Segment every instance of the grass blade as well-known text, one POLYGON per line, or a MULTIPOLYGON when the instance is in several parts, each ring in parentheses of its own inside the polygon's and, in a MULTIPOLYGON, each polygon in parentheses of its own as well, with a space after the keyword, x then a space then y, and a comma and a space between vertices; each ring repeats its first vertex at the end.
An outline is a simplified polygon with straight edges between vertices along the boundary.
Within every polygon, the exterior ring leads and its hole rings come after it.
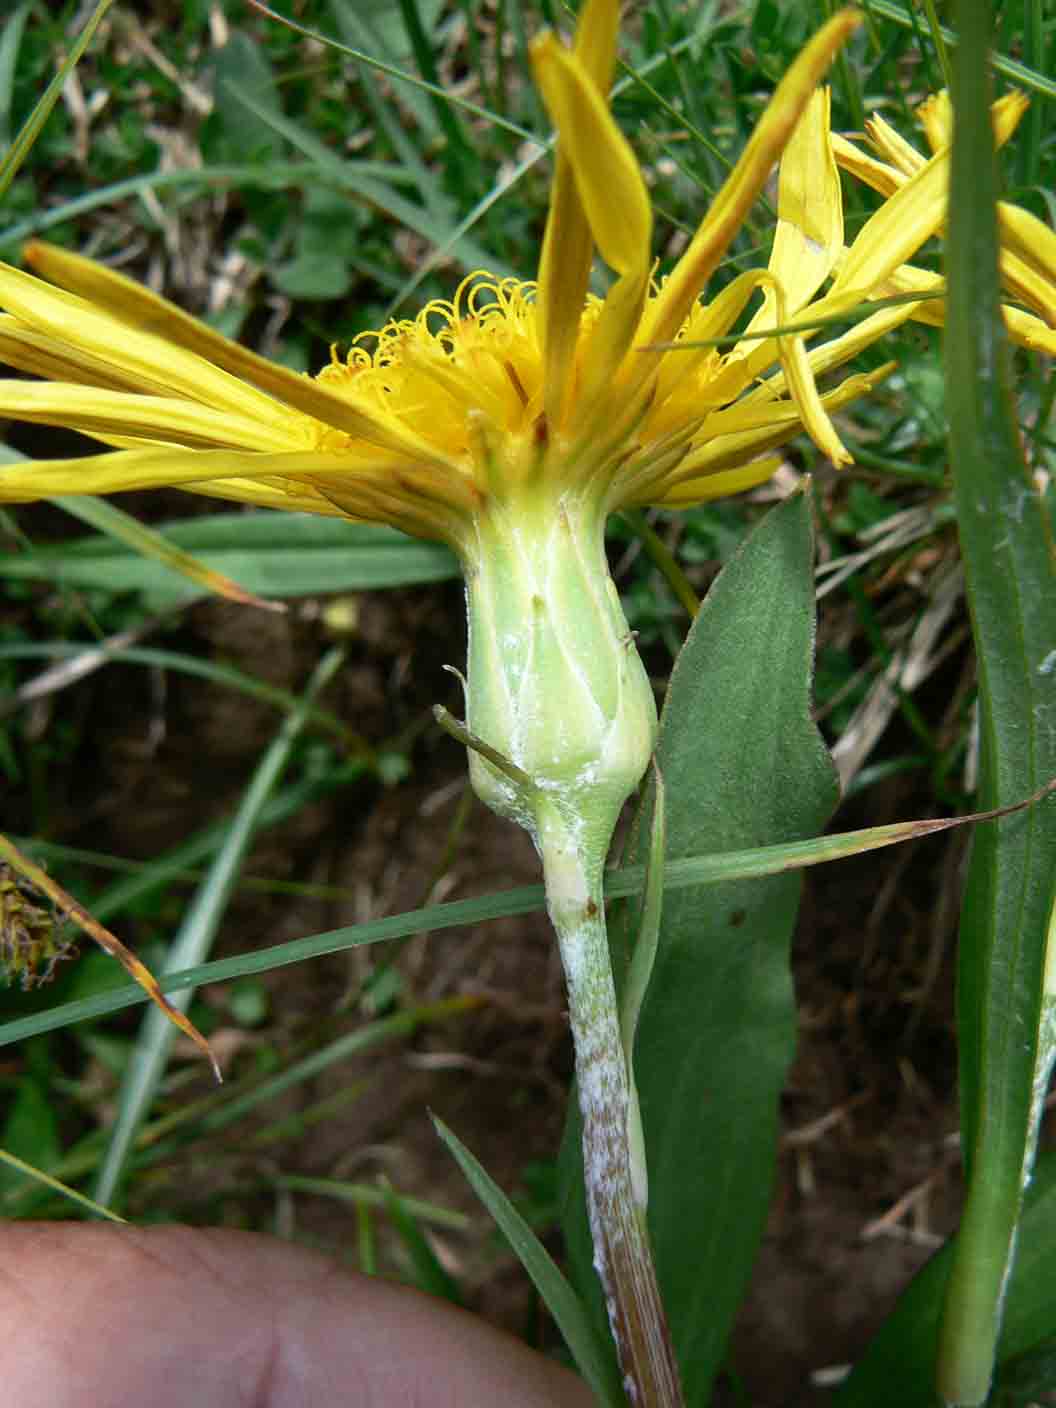
POLYGON ((622 1408, 624 1402, 614 1358, 609 1348, 596 1333, 584 1305, 525 1220, 472 1154, 443 1122, 434 1116, 433 1125, 476 1193, 497 1223, 538 1290, 560 1330, 581 1374, 591 1387, 603 1408, 622 1408))
MULTIPOLYGON (((455 556, 443 545, 415 540, 387 527, 303 514, 281 514, 266 510, 254 513, 222 514, 163 523, 155 530, 177 549, 191 553, 209 568, 235 578, 254 593, 286 597, 341 591, 371 590, 445 580, 460 573, 455 556)), ((100 536, 35 548, 33 552, 0 556, 0 576, 20 580, 44 580, 57 585, 122 592, 137 591, 156 609, 197 599, 201 594, 157 561, 146 559, 128 545, 100 536)))
POLYGON ((96 7, 71 47, 69 53, 0 162, 0 197, 4 194, 35 142, 60 96, 69 75, 90 43, 102 19, 114 0, 98 0, 96 7))
POLYGON ((405 1201, 389 1186, 384 1191, 384 1206, 403 1244, 413 1269, 412 1283, 426 1294, 459 1306, 463 1305, 463 1298, 455 1281, 442 1265, 419 1224, 419 1219, 405 1201))
MULTIPOLYGON (((1035 91, 1049 98, 1056 98, 1056 81, 1044 74, 1004 55, 994 55, 993 66, 996 72, 1016 84, 1035 91)), ((890 0, 868 0, 869 9, 875 15, 907 28, 914 29, 917 22, 911 5, 902 5, 890 0)), ((959 43, 958 35, 944 26, 939 26, 939 35, 946 45, 952 47, 959 43)), ((973 0, 968 0, 961 7, 966 9, 973 0)))
POLYGON ((124 1223, 125 1219, 105 1206, 91 1199, 40 1169, 37 1168, 5 1150, 0 1149, 0 1163, 20 1173, 66 1198, 78 1204, 97 1217, 117 1223, 124 1223))
MULTIPOLYGON (((160 975, 159 986, 166 994, 205 983, 252 975, 347 949, 544 909, 544 888, 537 884, 492 893, 478 898, 445 902, 354 926, 324 932, 234 957, 160 975)), ((994 812, 965 817, 902 823, 805 841, 668 861, 664 871, 664 892, 770 875, 849 856, 979 820, 994 819, 994 812)), ((115 1012, 146 1000, 140 989, 131 985, 0 1024, 0 1047, 55 1029, 115 1012)), ((607 900, 638 894, 645 882, 644 866, 628 866, 605 876, 607 900)), ((149 877, 131 877, 129 885, 150 890, 157 884, 149 877)), ((1039 800, 1036 796, 1013 805, 1013 812, 1039 800)), ((176 869, 189 863, 181 854, 176 869)))
POLYGON ((435 90, 443 90, 433 54, 418 7, 417 0, 398 0, 406 31, 421 75, 433 87, 430 97, 437 120, 446 138, 449 150, 448 161, 455 179, 453 183, 459 190, 468 184, 465 180, 465 169, 475 164, 474 154, 454 108, 446 96, 440 98, 435 90))
MULTIPOLYGON (((78 666, 67 678, 67 684, 83 677, 98 665, 123 662, 188 674, 246 694, 292 715, 301 711, 302 704, 295 695, 230 666, 200 659, 194 656, 155 648, 117 645, 115 649, 108 640, 96 645, 79 642, 52 641, 0 644, 0 659, 51 658, 70 661, 78 666)), ((347 746, 362 752, 367 746, 334 715, 324 710, 311 709, 308 714, 309 722, 336 736, 347 746)), ((0 702, 0 717, 8 711, 8 700, 0 702)), ((21 690, 10 703, 12 708, 22 701, 21 690)))
MULTIPOLYGON (((287 721, 259 764, 226 840, 190 908, 170 951, 170 964, 181 965, 203 958, 213 941, 243 859, 254 834, 263 807, 285 767, 290 751, 306 720, 310 702, 336 670, 342 658, 341 651, 332 651, 322 660, 305 692, 304 707, 287 721)), ((138 1129, 147 1112, 162 1075, 172 1038, 167 1022, 150 1014, 145 1021, 119 1098, 118 1111, 106 1155, 96 1183, 95 1196, 100 1203, 112 1204, 138 1129)), ((184 989, 176 1004, 185 1012, 194 989, 184 989)))
POLYGON ((31 9, 32 0, 24 0, 9 17, 0 33, 0 145, 7 145, 10 140, 11 107, 13 98, 14 79, 19 50, 25 25, 31 9))
MULTIPOLYGON (((1023 459, 1011 388, 1007 346, 999 305, 996 161, 992 153, 988 48, 992 34, 989 0, 959 5, 960 39, 956 54, 955 124, 947 266, 948 304, 946 371, 950 451, 967 590, 978 659, 982 798, 994 806, 1030 790, 1056 770, 1056 683, 1050 655, 1056 634, 1051 528, 1043 489, 1032 477, 1023 459)), ((1050 802, 1016 818, 981 828, 975 839, 960 932, 958 1014, 960 1036, 961 1126, 968 1185, 967 1199, 947 1290, 939 1342, 938 1389, 948 1404, 980 1405, 989 1392, 1005 1296, 1036 1132, 1036 1083, 1046 1054, 1038 1033, 1050 1002, 1045 1001, 1045 953, 1056 850, 1056 811, 1050 802)))
POLYGON ((316 31, 274 11, 260 0, 248 0, 254 9, 319 44, 330 48, 389 77, 414 86, 484 121, 489 125, 503 130, 520 140, 534 142, 538 140, 534 134, 456 93, 442 87, 438 87, 419 77, 364 51, 342 43, 331 36, 316 31))
MULTIPOLYGON (((454 217, 445 210, 420 206, 402 196, 385 183, 359 174, 353 164, 343 162, 287 118, 273 113, 256 103, 250 94, 230 83, 230 88, 253 115, 285 138, 297 149, 315 158, 319 163, 319 170, 334 184, 387 213, 401 225, 416 232, 433 245, 445 246, 454 228, 454 217)), ((510 272, 473 241, 463 236, 450 252, 469 270, 481 266, 503 273, 510 272)), ((423 177, 417 184, 423 195, 433 189, 433 183, 423 177)))
POLYGON ((287 1191, 300 1192, 349 1204, 357 1208, 366 1207, 378 1208, 386 1206, 389 1197, 397 1197, 405 1213, 423 1223, 448 1230, 466 1231, 470 1221, 466 1214, 422 1200, 397 1194, 390 1189, 381 1189, 368 1185, 330 1179, 293 1175, 280 1175, 275 1181, 275 1187, 287 1191))
POLYGON ((243 588, 237 583, 198 560, 191 554, 166 540, 162 534, 144 524, 106 500, 95 496, 61 496, 54 501, 68 513, 128 547, 132 552, 162 565, 210 593, 219 595, 240 603, 275 611, 286 610, 281 603, 264 600, 243 588))

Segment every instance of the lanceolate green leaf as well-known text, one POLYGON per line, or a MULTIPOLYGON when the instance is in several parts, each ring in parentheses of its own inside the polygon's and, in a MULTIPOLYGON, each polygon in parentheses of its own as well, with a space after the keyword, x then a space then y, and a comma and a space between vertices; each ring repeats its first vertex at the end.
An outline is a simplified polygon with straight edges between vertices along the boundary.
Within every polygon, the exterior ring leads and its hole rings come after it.
MULTIPOLYGON (((458 575, 458 564, 447 547, 418 541, 385 527, 306 515, 263 513, 222 514, 161 525, 158 532, 176 547, 191 553, 206 566, 237 581, 244 589, 263 596, 288 597, 323 592, 369 590, 443 580, 458 575)), ((10 578, 41 580, 72 587, 141 593, 150 605, 159 608, 204 594, 204 590, 163 565, 104 535, 0 558, 0 574, 10 578)))
MULTIPOLYGON (((666 881, 658 951, 638 1027, 635 1067, 648 1159, 649 1219, 660 1280, 689 1404, 705 1404, 754 1258, 766 1213, 775 1158, 777 1101, 794 1045, 794 1011, 787 952, 801 890, 799 876, 791 875, 674 891, 666 881)), ((766 518, 712 587, 674 669, 661 724, 658 757, 667 790, 667 856, 676 866, 679 857, 807 837, 820 829, 836 802, 835 773, 809 715, 814 630, 813 539, 809 498, 796 494, 766 518)), ((592 1274, 581 1214, 573 1208, 565 1222, 577 1286, 586 1286, 592 1274)), ((649 821, 643 817, 630 857, 643 860, 649 841, 649 821)), ((576 1140, 568 1139, 564 1162, 574 1184, 576 1140)))
MULTIPOLYGON (((1030 792, 1056 772, 1056 590, 1047 492, 1024 463, 1011 391, 997 270, 996 165, 992 152, 988 58, 992 16, 989 0, 963 0, 958 9, 960 37, 956 58, 955 128, 947 266, 948 308, 946 375, 955 500, 978 663, 982 800, 990 806, 1030 792)), ((960 933, 958 1019, 960 1043, 962 1141, 968 1180, 967 1202, 952 1264, 940 1336, 938 1383, 940 1395, 951 1403, 979 1405, 989 1390, 1006 1284, 1013 1261, 1023 1190, 1030 1170, 1044 987, 1045 948, 1056 867, 1056 806, 1049 800, 1019 815, 981 827, 975 838, 960 933)))

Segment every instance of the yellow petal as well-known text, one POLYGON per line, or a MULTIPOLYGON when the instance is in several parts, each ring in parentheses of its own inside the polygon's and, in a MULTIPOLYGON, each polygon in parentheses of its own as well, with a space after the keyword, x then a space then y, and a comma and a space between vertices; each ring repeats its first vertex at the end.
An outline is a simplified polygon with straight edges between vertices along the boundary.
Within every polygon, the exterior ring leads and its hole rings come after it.
MULTIPOLYGON (((1056 332, 1037 317, 1009 305, 1002 305, 1002 311, 1010 338, 1015 342, 1032 350, 1043 351, 1051 355, 1056 354, 1056 332)), ((882 287, 876 290, 878 296, 896 293, 942 293, 945 287, 943 279, 939 276, 911 265, 905 265, 894 271, 882 287)), ((945 318, 945 300, 937 297, 910 305, 912 319, 931 326, 943 327, 945 318)), ((859 326, 859 336, 862 328, 874 325, 876 317, 888 319, 892 310, 885 310, 859 326)))
POLYGON ((993 124, 995 145, 999 148, 1004 146, 1014 134, 1022 118, 1030 106, 1030 101, 1026 94, 1016 90, 1002 96, 993 103, 991 111, 993 124))
MULTIPOLYGON (((566 152, 558 145, 551 197, 539 260, 539 307, 542 317, 543 371, 543 405, 550 425, 560 425, 573 380, 573 363, 594 252, 594 244, 566 152)), ((614 0, 586 0, 577 23, 573 50, 601 96, 606 97, 612 80, 621 8, 614 0)))
POLYGON ((917 116, 924 130, 925 136, 933 153, 950 144, 952 136, 953 112, 948 90, 944 90, 930 96, 917 108, 917 116))
MULTIPOLYGON (((421 538, 444 540, 457 550, 464 528, 464 519, 458 511, 401 496, 401 491, 387 486, 384 473, 376 486, 344 478, 339 492, 325 492, 318 487, 277 475, 256 474, 252 477, 202 479, 180 484, 181 490, 208 497, 287 512, 307 512, 318 515, 389 523, 421 538)), ((40 462, 28 467, 35 471, 45 471, 68 477, 72 461, 40 462)), ((91 473, 106 460, 116 476, 118 455, 109 454, 78 462, 91 473)), ((121 472, 123 482, 113 484, 113 491, 128 488, 133 477, 145 467, 129 462, 121 472)), ((17 495, 11 487, 11 502, 40 496, 27 489, 17 495)), ((4 501, 4 479, 9 471, 0 468, 0 502, 4 501)), ((87 474, 78 481, 77 492, 86 492, 87 474)), ((261 455, 254 458, 257 465, 271 462, 261 455)), ((173 455, 180 451, 161 451, 173 455)))
MULTIPOLYGON (((723 435, 696 448, 684 459, 677 472, 668 478, 671 489, 701 476, 736 467, 764 452, 784 444, 798 432, 800 425, 799 413, 794 403, 785 400, 773 403, 768 423, 753 429, 723 435)), ((892 362, 872 372, 848 376, 839 386, 821 397, 822 406, 827 415, 870 390, 893 370, 896 364, 892 362)))
POLYGON ((946 217, 949 170, 949 150, 945 149, 929 160, 867 220, 849 249, 829 292, 829 299, 852 292, 861 297, 866 296, 897 267, 907 261, 942 225, 946 217))
POLYGON ((838 166, 887 198, 905 182, 902 173, 868 155, 840 134, 833 133, 831 137, 832 150, 838 166))
MULTIPOLYGON (((941 324, 944 304, 939 298, 928 301, 892 305, 854 323, 847 333, 812 348, 807 356, 810 372, 815 379, 848 361, 903 322, 912 318, 941 324), (922 310, 938 311, 938 317, 925 316, 922 310)), ((722 402, 729 402, 751 383, 760 383, 737 403, 742 406, 760 401, 766 402, 786 393, 787 381, 784 369, 760 382, 777 358, 777 339, 773 337, 752 342, 743 341, 736 356, 710 381, 709 390, 722 391, 722 402)), ((934 274, 905 265, 874 291, 877 297, 903 293, 942 293, 944 281, 934 274)), ((801 312, 797 321, 821 320, 845 315, 856 300, 854 295, 841 295, 818 299, 801 312)))
POLYGON ((1056 332, 1035 316, 1003 304, 1002 309, 1009 334, 1013 341, 1031 350, 1044 352, 1051 356, 1056 356, 1056 332))
MULTIPOLYGON (((816 378, 847 361, 915 313, 915 304, 895 305, 855 324, 848 333, 807 352, 804 336, 787 335, 739 342, 735 354, 711 381, 710 391, 723 390, 722 401, 730 401, 746 386, 762 377, 778 357, 783 368, 731 405, 702 421, 702 435, 724 433, 763 425, 777 399, 790 393, 805 428, 819 447, 838 465, 850 460, 824 409, 828 402, 817 391, 816 378)), ((803 317, 823 319, 846 311, 846 297, 818 300, 803 311, 803 317)), ((774 284, 769 296, 774 326, 789 321, 779 284, 774 284)), ((755 274, 755 280, 772 279, 771 275, 755 274)))
POLYGON ((304 437, 297 435, 295 426, 287 427, 285 435, 254 420, 216 411, 181 398, 145 396, 73 384, 0 380, 0 416, 31 422, 65 426, 107 441, 116 436, 121 443, 128 437, 164 441, 188 448, 230 448, 262 451, 295 450, 304 447, 304 437))
POLYGON ((692 388, 694 397, 702 412, 734 399, 752 377, 748 374, 730 389, 726 384, 731 366, 745 361, 744 352, 732 351, 718 364, 718 351, 707 344, 709 340, 724 336, 739 318, 752 295, 766 276, 762 270, 748 270, 732 279, 709 304, 696 304, 679 335, 661 361, 656 396, 657 406, 661 407, 668 398, 679 393, 688 379, 695 375, 706 361, 713 358, 717 365, 706 382, 692 388))
POLYGON ((532 43, 531 54, 535 77, 573 173, 576 188, 598 250, 611 268, 622 275, 649 266, 652 216, 647 191, 632 150, 610 114, 606 102, 585 66, 565 49, 552 33, 545 33, 532 43))
MULTIPOLYGON (((84 352, 70 349, 66 343, 36 331, 12 316, 0 314, 0 364, 38 376, 114 390, 146 390, 139 379, 133 385, 128 378, 102 361, 84 352)), ((160 392, 165 388, 149 388, 160 392)))
MULTIPOLYGON (((637 506, 660 503, 683 506, 719 495, 720 491, 712 481, 714 476, 730 474, 731 479, 719 481, 733 487, 720 492, 736 492, 764 478, 758 455, 788 443, 800 430, 799 417, 792 402, 782 401, 773 405, 769 421, 754 428, 721 436, 704 442, 670 469, 655 475, 637 476, 616 506, 637 506), (754 464, 759 477, 740 481, 731 476, 752 473, 754 464)), ((892 361, 874 372, 849 377, 822 398, 826 414, 830 413, 869 391, 896 367, 892 361)))
MULTIPOLYGON (((778 221, 768 268, 784 292, 786 317, 796 313, 825 281, 843 252, 843 212, 839 178, 830 143, 830 94, 827 88, 817 90, 811 97, 781 158, 778 194, 778 221)), ((777 317, 775 297, 768 288, 762 305, 745 331, 750 333, 786 320, 777 317)))
MULTIPOLYGON (((945 305, 937 299, 929 302, 890 305, 853 324, 847 332, 811 349, 807 355, 810 372, 817 379, 858 356, 863 350, 909 319, 928 321, 922 314, 922 309, 939 309, 939 322, 945 305)), ((786 392, 786 374, 784 369, 767 378, 742 398, 741 405, 767 401, 786 392)), ((894 275, 877 293, 941 291, 944 285, 941 279, 924 271, 914 271, 933 283, 898 282, 894 275)), ((812 305, 808 311, 810 316, 827 317, 839 312, 842 299, 823 299, 812 305)), ((753 380, 764 372, 768 364, 761 350, 757 360, 749 358, 749 371, 753 380)))
POLYGON ((783 456, 777 455, 753 460, 739 467, 709 474, 677 484, 661 497, 648 502, 671 508, 687 508, 701 503, 747 491, 769 480, 785 461, 783 456))
POLYGON ((182 487, 185 491, 213 498, 286 512, 304 512, 334 517, 349 517, 346 512, 306 486, 287 481, 280 481, 274 485, 264 479, 232 479, 202 480, 182 487))
MULTIPOLYGON (((872 137, 880 139, 878 143, 892 157, 897 151, 902 156, 898 164, 889 164, 875 160, 839 134, 832 134, 832 147, 838 165, 886 197, 890 196, 906 182, 908 176, 921 169, 925 159, 877 116, 867 126, 872 137)), ((948 95, 944 91, 925 101, 917 110, 929 143, 935 153, 949 147, 952 117, 948 95)), ((1012 135, 1025 109, 1025 101, 1019 93, 1012 93, 993 104, 995 139, 1000 146, 1012 135)))
POLYGON ((852 463, 852 457, 840 439, 828 415, 814 379, 802 337, 782 339, 783 348, 782 361, 792 398, 800 415, 804 429, 818 447, 837 468, 852 463))
MULTIPOLYGON (((947 94, 941 93, 928 100, 918 111, 930 144, 939 150, 927 163, 878 118, 869 127, 871 136, 890 158, 898 160, 902 169, 871 164, 849 143, 835 137, 833 144, 838 163, 892 198, 867 222, 841 268, 831 292, 838 295, 849 289, 875 292, 922 241, 945 225, 945 187, 948 169, 952 110, 947 94), (917 176, 908 181, 904 173, 916 161, 917 176), (942 196, 936 190, 937 180, 944 187, 942 196)), ((1001 201, 998 206, 1002 248, 999 255, 1002 277, 1009 290, 1048 321, 1056 323, 1056 236, 1040 221, 1020 208, 1001 201)), ((1028 105, 1022 93, 1011 93, 994 103, 992 111, 995 141, 999 146, 1009 140, 1028 105)))
POLYGON ((153 334, 141 332, 86 300, 8 266, 0 264, 0 303, 20 320, 57 341, 62 340, 72 354, 84 349, 94 362, 103 361, 146 391, 164 390, 234 414, 259 418, 264 423, 282 424, 283 410, 269 397, 209 363, 153 334))
MULTIPOLYGON (((304 512, 334 517, 351 517, 346 510, 333 503, 312 486, 277 476, 273 479, 266 476, 256 476, 251 478, 234 477, 203 480, 181 486, 181 491, 285 512, 304 512)), ((388 521, 378 517, 374 521, 388 521)))
MULTIPOLYGON (((200 451, 158 445, 66 460, 26 462, 0 467, 0 502, 22 502, 64 494, 97 494, 174 486, 208 493, 201 486, 211 481, 237 479, 263 485, 259 502, 272 501, 274 485, 289 480, 301 494, 306 489, 332 499, 344 489, 353 494, 362 483, 387 502, 427 511, 432 507, 467 515, 479 510, 479 499, 471 480, 464 473, 440 474, 433 467, 393 458, 361 459, 346 452, 332 453, 309 450, 261 454, 248 451, 200 451)), ((380 515, 380 521, 394 521, 390 515, 380 515)))
POLYGON ((225 452, 220 455, 163 447, 106 453, 62 460, 26 461, 0 467, 0 502, 25 502, 67 494, 102 494, 136 489, 192 486, 196 480, 212 478, 222 473, 230 457, 225 452))
POLYGON ((774 163, 789 140, 807 102, 840 47, 862 21, 857 11, 843 10, 829 20, 802 51, 783 78, 736 165, 728 177, 686 251, 646 314, 640 338, 642 343, 671 341, 733 238, 766 181, 774 163))
MULTIPOLYGON (((574 357, 593 256, 593 240, 567 155, 559 142, 549 208, 538 272, 538 294, 541 317, 544 367, 544 407, 549 424, 559 425, 571 386, 574 357)), ((619 15, 616 0, 585 0, 578 22, 573 50, 601 96, 608 95, 615 59, 619 15)))
MULTIPOLYGON (((937 295, 943 295, 945 291, 945 281, 940 275, 909 265, 903 265, 892 272, 888 279, 877 291, 878 296, 907 293, 927 294, 933 292, 937 295)), ((924 299, 911 305, 913 319, 934 326, 943 326, 945 315, 945 298, 937 296, 933 299, 924 299)), ((885 316, 881 313, 873 316, 885 316)))
POLYGON ((998 215, 1002 253, 1002 273, 1008 277, 1011 287, 1017 287, 1012 281, 1020 260, 1034 277, 1019 290, 1022 297, 1051 323, 1056 323, 1056 234, 1045 223, 1023 208, 1007 202, 998 202, 998 215), (1013 261, 1010 272, 1006 267, 1006 260, 1013 261), (1021 290, 1029 287, 1029 293, 1021 290))
MULTIPOLYGON (((1050 356, 1056 355, 1056 332, 1030 313, 1002 302, 1001 309, 1011 340, 1033 352, 1048 352, 1050 356)), ((927 293, 933 289, 938 293, 946 285, 939 276, 911 265, 904 265, 896 269, 878 293, 927 293)), ((946 319, 946 304, 942 297, 911 304, 911 317, 918 322, 926 322, 930 327, 941 328, 946 319)), ((887 314, 874 314, 874 317, 886 317, 887 314)), ((873 317, 866 321, 872 324, 873 317)))
POLYGON ((828 277, 843 249, 843 212, 839 177, 830 144, 830 91, 826 88, 815 91, 796 127, 780 162, 779 178, 778 223, 768 267, 784 288, 790 312, 800 309, 828 277))
POLYGON ((240 346, 123 275, 83 257, 36 240, 25 247, 26 260, 71 293, 63 293, 38 280, 0 264, 0 303, 35 327, 119 371, 130 388, 183 394, 218 408, 276 423, 283 417, 276 398, 344 432, 394 450, 436 457, 436 452, 391 419, 375 416, 315 382, 240 346))
MULTIPOLYGON (((575 54, 570 55, 551 33, 532 44, 532 59, 536 80, 559 135, 559 149, 565 159, 594 243, 607 263, 622 276, 608 294, 585 351, 579 396, 587 420, 577 425, 577 433, 585 433, 601 409, 598 394, 607 387, 633 341, 648 289, 652 219, 648 194, 632 150, 615 123, 589 68, 575 54)), ((574 314, 569 305, 560 325, 561 357, 546 368, 548 406, 565 406, 572 368, 571 357, 582 311, 582 302, 574 314), (565 385, 554 385, 553 377, 563 376, 565 385)), ((556 259, 559 227, 555 223, 552 250, 556 259)))
POLYGON ((543 347, 544 407, 548 422, 556 428, 561 422, 572 380, 572 370, 593 255, 593 243, 567 157, 558 150, 538 275, 543 347))
POLYGON ((616 55, 619 23, 619 0, 584 0, 579 12, 572 50, 603 99, 607 97, 612 81, 616 55))
MULTIPOLYGON (((789 391, 805 429, 817 445, 838 467, 851 462, 851 457, 839 439, 823 407, 807 355, 803 337, 799 335, 783 335, 771 339, 769 347, 765 343, 746 358, 749 365, 764 357, 771 361, 775 353, 780 359, 789 391)), ((791 321, 789 303, 781 281, 768 273, 765 277, 769 288, 767 309, 779 326, 791 321)), ((702 427, 703 433, 717 433, 710 430, 717 418, 731 417, 731 429, 736 425, 735 417, 745 413, 744 408, 750 404, 746 397, 723 412, 708 418, 702 427)))
POLYGON ((610 288, 582 355, 579 388, 576 399, 579 412, 574 423, 574 434, 591 438, 595 433, 600 419, 608 418, 610 425, 626 413, 637 414, 636 404, 651 393, 643 378, 635 368, 630 368, 626 377, 619 377, 619 368, 632 344, 639 325, 649 286, 649 268, 643 268, 624 275, 610 288))
POLYGON ((1056 287, 1027 263, 1006 250, 1001 250, 999 257, 999 266, 1003 284, 1013 296, 1051 324, 1056 326, 1056 287))
POLYGON ((918 151, 879 115, 875 115, 865 123, 867 136, 874 147, 887 162, 905 176, 910 177, 916 174, 925 163, 925 157, 918 151))
MULTIPOLYGON (((917 115, 924 129, 926 138, 933 151, 937 151, 951 142, 953 129, 953 111, 948 92, 944 90, 926 99, 917 110, 917 115)), ((1029 98, 1017 90, 1004 95, 992 104, 992 116, 997 146, 1002 146, 1010 139, 1029 106, 1029 98)))

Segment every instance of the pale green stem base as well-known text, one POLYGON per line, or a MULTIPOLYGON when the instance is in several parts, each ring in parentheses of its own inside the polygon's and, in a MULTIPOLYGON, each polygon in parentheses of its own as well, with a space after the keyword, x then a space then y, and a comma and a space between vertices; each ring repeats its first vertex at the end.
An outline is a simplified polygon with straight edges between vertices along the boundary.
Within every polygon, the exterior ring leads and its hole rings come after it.
POLYGON ((582 820, 556 804, 539 803, 537 841, 543 861, 549 913, 558 936, 567 984, 583 1130, 583 1155, 586 1197, 597 1271, 602 1284, 629 1401, 637 1408, 681 1408, 683 1401, 677 1366, 658 1288, 643 1213, 636 1202, 630 1155, 629 1128, 630 1095, 604 920, 602 877, 603 856, 592 856, 582 820))

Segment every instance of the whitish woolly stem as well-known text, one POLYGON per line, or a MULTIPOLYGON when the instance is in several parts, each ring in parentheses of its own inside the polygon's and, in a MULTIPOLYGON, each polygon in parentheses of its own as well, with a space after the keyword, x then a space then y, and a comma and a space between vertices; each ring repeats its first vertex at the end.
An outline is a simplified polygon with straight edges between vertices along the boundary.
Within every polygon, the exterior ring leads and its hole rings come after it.
POLYGON ((681 1408, 684 1402, 675 1357, 658 1288, 644 1216, 635 1199, 629 1145, 630 1095, 605 926, 602 888, 604 853, 582 818, 559 804, 546 802, 537 808, 537 842, 542 857, 549 913, 558 937, 566 977, 583 1129, 583 1157, 587 1205, 594 1248, 594 1263, 602 1284, 628 1397, 635 1408, 681 1408))

